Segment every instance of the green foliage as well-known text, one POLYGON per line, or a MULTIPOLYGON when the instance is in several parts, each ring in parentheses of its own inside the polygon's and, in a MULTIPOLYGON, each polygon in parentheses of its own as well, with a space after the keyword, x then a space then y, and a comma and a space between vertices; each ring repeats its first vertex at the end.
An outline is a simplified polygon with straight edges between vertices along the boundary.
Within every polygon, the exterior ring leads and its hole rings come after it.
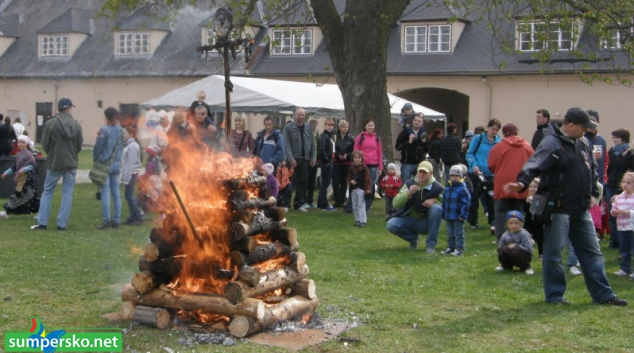
MULTIPOLYGON (((566 296, 573 304, 568 307, 543 304, 541 264, 537 259, 533 261, 534 277, 517 272, 498 273, 492 270, 497 266, 495 247, 487 229, 466 230, 466 253, 461 258, 407 250, 407 243, 385 231, 382 201, 377 199, 369 216, 367 228, 354 227, 352 214, 311 210, 306 213, 292 211, 287 215, 289 226, 298 230, 301 249, 306 255, 311 279, 315 280, 321 304, 317 311, 323 317, 360 324, 342 334, 348 341, 333 340, 305 348, 303 352, 511 352, 541 351, 548 352, 628 352, 631 346, 631 309, 592 305, 582 278, 569 276, 566 296)), ((1 330, 27 330, 31 316, 38 316, 48 328, 89 327, 114 327, 124 330, 124 351, 163 352, 165 347, 182 352, 281 352, 286 350, 240 341, 237 346, 203 345, 183 346, 178 340, 194 333, 181 330, 160 330, 127 322, 110 322, 100 318, 102 314, 117 311, 121 303, 120 290, 137 270, 138 251, 148 240, 152 217, 141 227, 122 227, 117 230, 97 231, 96 227, 100 222, 100 203, 94 199, 94 186, 77 184, 69 232, 46 231, 36 232, 27 229, 33 222, 32 216, 13 216, 8 220, 0 220, 0 292, 2 296, 0 322, 1 330)), ((629 278, 616 277, 610 274, 618 269, 616 251, 607 248, 607 241, 602 244, 611 286, 623 298, 634 300, 634 286, 629 278)), ((50 225, 54 228, 60 190, 56 194, 50 225)), ((442 227, 437 250, 444 249, 447 235, 442 227)))

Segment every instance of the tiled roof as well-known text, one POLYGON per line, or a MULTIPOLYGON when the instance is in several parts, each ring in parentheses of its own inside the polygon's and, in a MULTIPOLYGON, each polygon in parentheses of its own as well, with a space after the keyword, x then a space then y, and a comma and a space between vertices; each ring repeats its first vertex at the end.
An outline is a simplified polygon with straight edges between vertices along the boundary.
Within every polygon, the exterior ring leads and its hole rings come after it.
POLYGON ((76 8, 71 8, 45 25, 35 33, 42 34, 73 33, 78 33, 91 34, 91 12, 89 11, 76 8))
POLYGON ((8 14, 4 13, 0 15, 0 36, 7 37, 18 37, 19 33, 20 15, 18 14, 8 14))

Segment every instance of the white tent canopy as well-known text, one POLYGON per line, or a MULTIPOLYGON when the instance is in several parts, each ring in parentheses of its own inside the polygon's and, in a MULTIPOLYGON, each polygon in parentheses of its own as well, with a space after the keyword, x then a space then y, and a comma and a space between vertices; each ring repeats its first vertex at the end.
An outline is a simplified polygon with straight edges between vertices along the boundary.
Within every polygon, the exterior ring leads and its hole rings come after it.
MULTIPOLYGON (((232 77, 233 89, 231 96, 232 111, 243 112, 266 113, 289 112, 298 107, 304 108, 307 113, 328 116, 344 117, 345 111, 342 95, 337 85, 330 84, 318 85, 311 83, 240 77, 232 77)), ((207 95, 206 103, 215 111, 225 111, 224 76, 213 75, 172 91, 162 96, 143 102, 144 106, 161 109, 183 106, 188 107, 200 90, 205 91, 207 95)), ((411 103, 414 111, 424 113, 425 120, 438 121, 445 121, 447 117, 442 113, 438 112, 388 93, 392 118, 398 118, 402 107, 406 103, 411 103)))

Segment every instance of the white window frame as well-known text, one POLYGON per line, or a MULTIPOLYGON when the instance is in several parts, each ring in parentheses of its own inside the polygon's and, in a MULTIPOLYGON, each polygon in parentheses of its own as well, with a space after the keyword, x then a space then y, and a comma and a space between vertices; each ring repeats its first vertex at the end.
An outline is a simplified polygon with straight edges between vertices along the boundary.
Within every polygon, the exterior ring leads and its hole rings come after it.
POLYGON ((132 55, 146 55, 150 54, 150 36, 149 32, 119 32, 117 38, 117 55, 123 56, 132 55))
POLYGON ((570 28, 566 30, 562 30, 560 21, 552 21, 548 23, 549 29, 549 38, 546 40, 541 40, 537 34, 546 30, 546 22, 532 21, 534 22, 518 22, 517 26, 518 38, 518 50, 525 52, 530 52, 539 51, 545 49, 556 49, 562 51, 569 51, 574 49, 575 42, 574 29, 574 22, 570 22, 570 28), (569 34, 568 38, 565 33, 569 34))
POLYGON ((42 57, 60 57, 69 56, 69 35, 42 35, 41 40, 40 53, 42 57))
POLYGON ((447 53, 452 51, 452 34, 451 25, 428 25, 406 26, 404 28, 404 53, 422 53, 426 52, 435 53, 447 53))
POLYGON ((209 45, 211 46, 215 45, 216 39, 216 37, 214 29, 211 27, 206 27, 205 30, 205 36, 204 41, 205 45, 209 45))
MULTIPOLYGON (((619 29, 614 29, 610 30, 610 35, 609 39, 603 41, 603 47, 606 49, 618 50, 622 49, 621 36, 622 32, 630 32, 630 35, 634 35, 634 28, 629 26, 629 29, 625 28, 619 29)), ((629 23, 630 25, 634 24, 634 18, 632 18, 629 23)))
POLYGON ((427 52, 427 26, 405 26, 404 30, 405 32, 405 43, 404 48, 406 53, 410 53, 427 52), (409 45, 411 48, 407 49, 409 45), (407 33, 411 31, 411 33, 407 33))
POLYGON ((275 45, 272 49, 271 54, 277 56, 300 55, 312 55, 313 32, 310 28, 305 30, 273 30, 273 41, 275 45))

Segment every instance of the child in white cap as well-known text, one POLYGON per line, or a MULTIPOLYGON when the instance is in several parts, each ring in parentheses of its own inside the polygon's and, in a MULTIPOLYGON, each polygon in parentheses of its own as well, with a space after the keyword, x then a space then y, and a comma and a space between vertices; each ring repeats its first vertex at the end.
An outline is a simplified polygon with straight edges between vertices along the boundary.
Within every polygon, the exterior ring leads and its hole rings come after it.
POLYGON ((398 193, 404 181, 396 174, 396 166, 393 162, 388 165, 388 174, 381 178, 380 185, 385 193, 385 211, 386 217, 390 217, 396 211, 393 206, 393 199, 398 193))

